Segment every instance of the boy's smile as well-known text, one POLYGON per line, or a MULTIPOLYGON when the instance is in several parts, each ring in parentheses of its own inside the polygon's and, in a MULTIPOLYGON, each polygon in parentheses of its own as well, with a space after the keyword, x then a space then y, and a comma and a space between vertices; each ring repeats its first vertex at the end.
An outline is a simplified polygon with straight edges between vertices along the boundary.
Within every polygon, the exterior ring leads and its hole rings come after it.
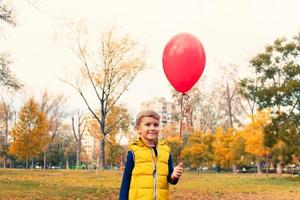
POLYGON ((159 120, 151 117, 143 117, 140 123, 136 128, 139 132, 142 140, 148 145, 154 144, 157 140, 159 132, 159 120))

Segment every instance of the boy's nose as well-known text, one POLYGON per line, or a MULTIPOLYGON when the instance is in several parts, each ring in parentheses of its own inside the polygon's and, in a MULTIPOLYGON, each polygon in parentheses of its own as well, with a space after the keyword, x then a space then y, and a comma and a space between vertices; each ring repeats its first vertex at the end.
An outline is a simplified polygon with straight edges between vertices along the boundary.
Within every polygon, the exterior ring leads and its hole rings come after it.
POLYGON ((150 128, 154 130, 155 129, 157 129, 157 126, 151 125, 150 128))

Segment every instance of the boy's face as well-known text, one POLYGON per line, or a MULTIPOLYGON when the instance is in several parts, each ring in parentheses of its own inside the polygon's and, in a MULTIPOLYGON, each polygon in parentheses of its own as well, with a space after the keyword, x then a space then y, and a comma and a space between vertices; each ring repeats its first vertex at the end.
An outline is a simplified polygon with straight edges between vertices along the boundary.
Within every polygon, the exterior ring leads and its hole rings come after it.
POLYGON ((140 123, 136 128, 139 132, 142 139, 149 144, 156 142, 157 139, 159 134, 159 120, 156 119, 151 117, 143 117, 140 122, 140 123))

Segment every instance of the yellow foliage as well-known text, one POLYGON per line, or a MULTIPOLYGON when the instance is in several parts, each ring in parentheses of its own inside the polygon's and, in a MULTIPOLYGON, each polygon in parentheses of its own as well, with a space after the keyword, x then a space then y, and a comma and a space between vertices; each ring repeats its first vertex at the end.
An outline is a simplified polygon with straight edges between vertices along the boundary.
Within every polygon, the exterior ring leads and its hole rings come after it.
POLYGON ((212 134, 207 133, 203 133, 196 131, 198 132, 195 132, 190 136, 187 144, 184 148, 182 154, 183 152, 183 156, 188 162, 192 167, 207 166, 212 164, 213 156, 213 150, 212 146, 213 140, 214 138, 212 134))
POLYGON ((244 152, 244 141, 240 134, 235 132, 234 129, 230 128, 227 129, 225 133, 221 127, 217 127, 215 137, 212 147, 213 145, 214 151, 214 158, 215 162, 223 167, 231 167, 228 165, 232 164, 236 164, 240 162, 244 152))
POLYGON ((46 118, 44 113, 38 110, 38 104, 31 98, 21 109, 19 113, 19 117, 18 121, 14 126, 11 133, 14 139, 9 149, 9 153, 15 156, 24 160, 36 156, 45 150, 50 140, 50 136, 48 132, 49 124, 46 118))
POLYGON ((264 127, 268 124, 270 120, 269 116, 270 112, 266 110, 262 111, 258 111, 255 115, 251 116, 250 115, 252 122, 246 126, 240 131, 241 135, 245 138, 245 150, 246 152, 258 157, 263 157, 269 150, 265 147, 264 142, 264 127))

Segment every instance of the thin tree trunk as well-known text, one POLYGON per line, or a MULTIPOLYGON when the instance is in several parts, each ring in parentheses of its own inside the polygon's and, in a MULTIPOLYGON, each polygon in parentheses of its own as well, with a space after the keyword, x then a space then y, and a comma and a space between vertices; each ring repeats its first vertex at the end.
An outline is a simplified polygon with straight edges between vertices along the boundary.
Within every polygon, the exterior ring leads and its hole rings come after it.
POLYGON ((99 171, 99 165, 100 153, 99 154, 98 158, 97 156, 96 166, 97 170, 96 168, 96 175, 98 175, 99 171))
POLYGON ((31 164, 31 169, 35 168, 34 167, 34 159, 32 157, 31 164))
POLYGON ((80 157, 81 143, 79 140, 77 144, 76 155, 76 169, 80 164, 80 157))
POLYGON ((6 168, 6 155, 4 155, 3 158, 3 168, 6 168))
POLYGON ((25 167, 27 170, 28 166, 28 158, 26 158, 26 162, 25 167))
POLYGON ((101 142, 100 140, 101 155, 101 169, 105 169, 106 164, 105 159, 105 139, 103 138, 101 142))
POLYGON ((10 168, 14 168, 14 161, 12 160, 10 160, 10 168))
POLYGON ((68 153, 66 156, 66 170, 69 170, 69 164, 68 157, 68 153))
POLYGON ((233 128, 233 122, 232 118, 233 118, 232 112, 232 108, 231 103, 232 103, 230 91, 228 81, 227 84, 227 89, 226 87, 227 91, 227 95, 228 103, 227 101, 228 105, 229 117, 230 123, 230 127, 233 128))
POLYGON ((277 162, 277 174, 281 176, 282 174, 282 160, 279 160, 278 164, 277 162))
POLYGON ((261 166, 261 162, 257 159, 256 158, 255 163, 257 168, 257 172, 258 174, 262 174, 261 166))
POLYGON ((235 164, 233 164, 232 169, 233 169, 233 173, 236 174, 237 172, 237 165, 235 164))
POLYGON ((44 155, 43 158, 44 164, 43 168, 45 171, 47 163, 46 160, 46 151, 44 151, 44 155))
POLYGON ((123 152, 121 152, 120 161, 120 168, 122 171, 123 167, 123 152))

